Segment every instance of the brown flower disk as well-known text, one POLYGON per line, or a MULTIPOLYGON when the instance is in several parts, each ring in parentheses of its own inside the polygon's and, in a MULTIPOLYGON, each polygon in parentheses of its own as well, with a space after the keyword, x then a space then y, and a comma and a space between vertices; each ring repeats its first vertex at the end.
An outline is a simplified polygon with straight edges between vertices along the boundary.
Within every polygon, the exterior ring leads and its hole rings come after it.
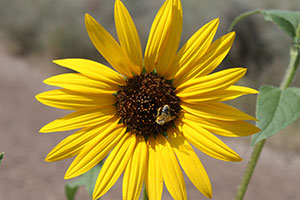
POLYGON ((158 109, 163 107, 164 105, 168 105, 170 109, 170 115, 177 117, 181 108, 180 107, 180 100, 175 93, 175 89, 172 85, 171 81, 169 81, 161 77, 154 73, 146 73, 144 74, 136 75, 131 78, 128 78, 125 86, 121 86, 121 90, 118 91, 116 96, 117 98, 117 104, 116 104, 119 117, 121 118, 121 122, 127 126, 128 130, 138 135, 142 135, 146 138, 151 135, 165 134, 167 127, 173 123, 171 121, 166 123, 162 125, 157 124, 156 120, 158 109))

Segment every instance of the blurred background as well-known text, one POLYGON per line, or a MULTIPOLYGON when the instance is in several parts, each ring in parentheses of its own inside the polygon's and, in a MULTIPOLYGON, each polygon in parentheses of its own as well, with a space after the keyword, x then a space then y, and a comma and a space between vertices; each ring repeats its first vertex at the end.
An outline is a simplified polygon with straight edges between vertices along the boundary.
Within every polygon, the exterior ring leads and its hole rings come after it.
MULTIPOLYGON (((0 168, 0 200, 28 199, 33 200, 41 199, 48 200, 65 199, 64 192, 64 174, 73 159, 52 163, 45 163, 44 159, 48 152, 61 140, 72 133, 61 133, 39 134, 38 130, 46 123, 66 114, 64 111, 44 106, 35 100, 34 96, 43 91, 52 89, 41 82, 47 77, 67 71, 51 63, 53 59, 72 57, 92 59, 100 62, 106 63, 93 46, 89 39, 84 26, 84 14, 89 13, 101 23, 112 35, 116 36, 114 25, 113 0, 0 0, 0 152, 6 152, 0 168)), ((263 84, 279 85, 286 68, 289 56, 290 38, 272 23, 264 21, 261 15, 246 18, 233 29, 237 32, 237 37, 230 53, 218 69, 236 66, 243 66, 248 68, 247 76, 238 84, 258 89, 263 84)), ((295 123, 286 128, 282 134, 278 134, 267 141, 246 195, 245 200, 265 200, 300 199, 300 169, 300 124, 299 119, 295 123)), ((299 0, 228 0, 224 1, 216 0, 184 0, 183 4, 184 20, 181 46, 199 27, 216 17, 220 17, 220 26, 217 33, 216 38, 227 33, 227 29, 234 18, 243 12, 255 9, 267 9, 300 10, 299 0)), ((243 157, 244 161, 240 163, 228 163, 211 158, 198 151, 212 183, 214 200, 229 200, 234 198, 239 182, 251 153, 250 143, 251 138, 221 138, 243 157)), ((152 21, 157 11, 162 4, 163 0, 123 0, 134 20, 144 49, 152 21)), ((241 98, 229 103, 254 116, 256 95, 241 98)), ((188 199, 206 199, 186 178, 188 199)), ((106 195, 102 199, 121 199, 121 179, 106 195)), ((89 199, 87 192, 81 187, 76 199, 89 199)), ((162 199, 171 199, 165 188, 162 199)), ((298 74, 298 80, 293 84, 299 87, 300 81, 298 74)))

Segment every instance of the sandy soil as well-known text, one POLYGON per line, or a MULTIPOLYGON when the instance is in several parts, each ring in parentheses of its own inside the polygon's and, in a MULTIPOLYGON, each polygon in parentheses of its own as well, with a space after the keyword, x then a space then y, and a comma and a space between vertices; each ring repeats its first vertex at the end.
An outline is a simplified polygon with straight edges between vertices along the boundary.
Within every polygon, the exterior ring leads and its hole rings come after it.
MULTIPOLYGON (((39 128, 48 122, 66 113, 63 111, 43 106, 34 99, 34 95, 42 91, 51 89, 47 86, 42 84, 42 80, 53 74, 48 66, 55 67, 46 61, 34 62, 19 58, 15 58, 0 50, 0 108, 1 112, 0 119, 0 151, 6 152, 5 157, 0 167, 0 200, 14 200, 18 199, 39 200, 39 199, 48 200, 65 199, 64 194, 64 181, 63 177, 66 170, 71 161, 71 159, 54 163, 46 163, 43 160, 47 153, 62 139, 71 133, 62 133, 40 134, 38 132, 39 128)), ((300 158, 299 151, 285 151, 267 143, 246 195, 245 200, 295 200, 300 198, 300 158)), ((199 156, 207 170, 212 183, 214 194, 213 200, 229 200, 233 199, 241 176, 251 152, 248 139, 225 139, 226 143, 239 153, 245 160, 239 163, 228 163, 210 158, 199 151, 199 156)), ((102 199, 121 199, 121 179, 102 199)), ((190 182, 186 178, 186 183, 188 199, 207 199, 199 193, 190 182)), ((80 189, 77 199, 88 199, 88 196, 84 189, 80 189)), ((163 199, 171 199, 165 188, 164 190, 163 199)), ((299 146, 295 148, 299 150, 299 146)))

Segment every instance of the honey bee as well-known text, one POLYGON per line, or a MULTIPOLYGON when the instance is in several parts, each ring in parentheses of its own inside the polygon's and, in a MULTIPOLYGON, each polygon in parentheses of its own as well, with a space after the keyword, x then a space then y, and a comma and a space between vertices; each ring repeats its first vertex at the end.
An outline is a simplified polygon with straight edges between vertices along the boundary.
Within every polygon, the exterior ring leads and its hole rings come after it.
POLYGON ((171 116, 170 112, 170 108, 169 105, 165 105, 162 107, 158 108, 156 118, 156 123, 160 125, 164 125, 164 124, 173 120, 177 117, 175 116, 171 116))

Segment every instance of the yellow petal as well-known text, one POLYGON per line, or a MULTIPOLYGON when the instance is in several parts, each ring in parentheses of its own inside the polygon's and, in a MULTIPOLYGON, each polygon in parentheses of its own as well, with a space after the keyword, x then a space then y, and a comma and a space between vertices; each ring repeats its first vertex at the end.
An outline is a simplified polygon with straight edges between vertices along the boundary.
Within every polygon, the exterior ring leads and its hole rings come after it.
POLYGON ((116 118, 112 118, 112 119, 103 122, 96 126, 94 126, 87 128, 83 128, 69 136, 63 140, 57 145, 53 148, 51 152, 46 157, 45 161, 50 162, 52 162, 72 157, 78 154, 80 150, 81 150, 85 147, 87 143, 94 139, 97 136, 108 128, 112 126, 115 126, 115 124, 118 120, 116 118))
POLYGON ((175 200, 183 200, 187 199, 187 197, 184 179, 179 165, 175 155, 169 143, 166 139, 166 138, 160 135, 158 135, 156 139, 156 150, 158 158, 159 165, 166 187, 171 195, 175 200))
POLYGON ((165 1, 161 8, 159 10, 155 17, 150 30, 144 56, 144 66, 146 70, 148 73, 154 70, 155 66, 156 68, 155 61, 157 60, 158 52, 158 47, 161 41, 157 39, 157 33, 159 33, 162 37, 162 33, 163 31, 162 26, 159 26, 159 23, 165 24, 167 19, 166 16, 170 10, 171 5, 170 0, 166 1, 165 1))
POLYGON ((231 100, 243 95, 250 94, 255 94, 259 92, 255 90, 247 87, 239 86, 232 85, 227 88, 224 89, 226 90, 219 90, 202 94, 196 91, 192 93, 188 94, 190 95, 186 97, 182 97, 185 96, 182 94, 181 100, 184 102, 192 104, 196 104, 214 100, 221 101, 226 101, 231 100))
POLYGON ((195 65, 199 63, 199 59, 205 54, 211 43, 217 30, 219 22, 219 19, 215 19, 205 25, 198 30, 187 42, 180 50, 177 54, 174 60, 170 65, 170 69, 167 76, 169 78, 174 78, 174 83, 176 83, 177 79, 179 79, 183 74, 188 73, 195 67, 195 65))
POLYGON ((112 94, 103 96, 97 96, 77 93, 69 90, 63 89, 56 89, 58 90, 53 90, 44 92, 37 95, 36 94, 36 99, 42 103, 49 106, 58 108, 62 109, 73 110, 77 110, 88 109, 98 107, 96 108, 101 108, 109 106, 112 106, 116 101, 116 99, 112 94))
POLYGON ((182 167, 186 174, 197 189, 207 197, 212 199, 212 190, 210 181, 208 176, 202 164, 197 155, 186 139, 183 136, 183 135, 173 128, 172 128, 168 130, 168 140, 171 144, 172 148, 176 155, 182 167))
POLYGON ((39 132, 46 133, 51 132, 68 131, 74 129, 82 128, 85 127, 89 127, 97 125, 114 117, 116 113, 116 108, 112 106, 107 107, 93 110, 83 110, 74 112, 63 117, 55 120, 47 124, 39 130, 41 131, 39 132))
POLYGON ((169 33, 166 34, 166 38, 158 38, 161 40, 162 46, 160 53, 159 51, 159 56, 157 59, 157 65, 156 69, 159 75, 165 75, 168 71, 172 70, 172 66, 169 65, 175 56, 179 46, 182 30, 183 16, 182 12, 182 8, 180 0, 173 0, 172 5, 171 18, 170 23, 168 27, 162 27, 170 30, 165 30, 169 33), (168 41, 163 41, 163 40, 167 40, 168 41))
POLYGON ((148 142, 148 148, 149 156, 148 161, 147 170, 145 178, 145 185, 149 199, 150 200, 162 199, 161 198, 163 190, 163 179, 161 173, 157 154, 155 148, 155 140, 153 137, 149 137, 148 142))
POLYGON ((191 104, 183 102, 181 105, 182 108, 189 113, 199 117, 211 119, 216 119, 228 121, 243 120, 255 120, 257 119, 233 107, 217 101, 210 101, 208 102, 201 103, 195 104, 191 104))
POLYGON ((142 51, 139 37, 136 28, 132 19, 128 11, 121 1, 120 0, 116 0, 115 3, 115 24, 120 44, 122 48, 127 54, 129 58, 134 65, 131 65, 134 67, 130 70, 136 74, 140 74, 142 72, 143 60, 142 55, 142 51))
POLYGON ((201 126, 209 131, 222 136, 229 137, 235 137, 248 136, 256 133, 260 131, 260 129, 253 125, 249 123, 242 121, 232 121, 232 122, 217 120, 210 119, 208 120, 204 120, 199 123, 199 126, 201 123, 201 126))
POLYGON ((212 92, 218 90, 223 90, 228 87, 232 85, 242 78, 246 72, 248 70, 245 68, 231 68, 214 73, 207 76, 196 78, 183 83, 176 88, 179 97, 184 97, 198 95, 200 94, 212 92))
POLYGON ((103 195, 110 189, 120 176, 123 171, 127 165, 128 161, 132 158, 132 154, 136 145, 136 136, 132 134, 128 133, 127 132, 121 141, 120 141, 107 158, 103 166, 97 179, 93 195, 93 200, 100 198, 103 195))
POLYGON ((124 85, 125 83, 124 78, 119 74, 108 67, 97 62, 89 60, 83 59, 71 58, 73 59, 68 59, 54 60, 53 62, 58 65, 71 69, 80 73, 88 77, 99 81, 108 83, 109 84, 124 85))
POLYGON ((96 165, 100 163, 100 161, 104 159, 107 154, 112 150, 115 145, 119 143, 124 136, 126 129, 127 128, 119 124, 118 126, 116 121, 112 126, 108 127, 100 132, 99 131, 97 136, 92 140, 88 143, 86 145, 80 152, 74 160, 68 169, 65 175, 65 179, 68 179, 76 177, 90 170, 96 165))
POLYGON ((158 12, 152 24, 145 52, 145 58, 144 56, 145 63, 145 67, 147 72, 151 72, 155 68, 161 76, 166 72, 169 63, 175 55, 179 45, 182 29, 182 9, 180 0, 167 0, 162 6, 158 12))
POLYGON ((194 65, 185 70, 185 73, 182 73, 180 78, 175 79, 174 81, 174 85, 175 87, 188 80, 192 78, 195 78, 206 75, 212 72, 223 60, 228 53, 231 47, 235 37, 235 32, 232 32, 220 38, 211 44, 203 56, 198 59, 197 60, 194 65))
POLYGON ((132 77, 132 74, 130 70, 130 66, 131 64, 125 52, 110 34, 93 18, 89 15, 87 13, 85 16, 85 22, 87 31, 91 40, 95 47, 101 54, 112 66, 115 69, 122 74, 128 77, 132 77))
POLYGON ((186 139, 201 151, 214 158, 226 161, 230 161, 235 162, 240 161, 242 160, 238 154, 236 153, 219 139, 205 129, 200 126, 192 121, 184 117, 182 120, 183 122, 184 123, 179 126, 179 128, 186 139))
POLYGON ((137 144, 132 157, 129 162, 125 170, 123 178, 123 190, 122 188, 123 194, 123 200, 138 200, 140 195, 145 175, 148 156, 147 146, 145 141, 142 137, 138 137, 137 142, 137 144))
POLYGON ((213 119, 204 119, 200 117, 186 113, 184 113, 184 117, 189 120, 207 130, 216 134, 228 137, 235 137, 246 136, 251 135, 258 132, 260 129, 253 125, 243 121, 225 121, 213 119))
POLYGON ((226 101, 234 99, 239 97, 243 95, 250 94, 256 94, 259 92, 256 90, 251 88, 240 86, 236 86, 234 85, 227 88, 223 91, 220 93, 219 98, 220 101, 226 101))
POLYGON ((116 84, 112 84, 110 83, 97 81, 93 79, 87 77, 81 74, 77 73, 69 73, 67 74, 63 74, 54 76, 49 78, 43 81, 45 82, 46 84, 59 87, 64 88, 68 90, 84 94, 103 95, 110 95, 120 90, 120 87, 116 84))

